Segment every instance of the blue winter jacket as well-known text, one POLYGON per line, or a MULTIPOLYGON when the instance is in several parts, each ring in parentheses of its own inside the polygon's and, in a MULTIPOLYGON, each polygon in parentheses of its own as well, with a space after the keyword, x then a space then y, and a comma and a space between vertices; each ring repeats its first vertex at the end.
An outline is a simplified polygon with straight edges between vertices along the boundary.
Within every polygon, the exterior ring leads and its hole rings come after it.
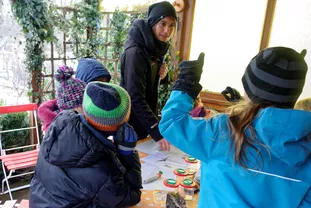
POLYGON ((85 82, 86 83, 88 83, 95 80, 100 77, 107 77, 109 83, 111 76, 110 74, 103 64, 94 59, 88 58, 82 58, 79 62, 76 72, 75 78, 79 79, 85 82))
POLYGON ((173 91, 162 112, 162 118, 160 125, 161 134, 171 143, 185 152, 201 160, 201 186, 199 208, 214 207, 226 208, 231 207, 246 208, 250 207, 267 208, 279 208, 311 207, 311 144, 309 140, 311 132, 311 112, 290 109, 268 108, 260 110, 252 123, 256 138, 269 149, 269 154, 263 147, 257 146, 261 152, 264 163, 252 148, 247 148, 247 169, 242 168, 234 160, 234 155, 231 146, 231 133, 228 129, 228 115, 221 114, 208 120, 204 119, 192 118, 189 113, 193 106, 193 99, 185 93, 180 91, 173 91))

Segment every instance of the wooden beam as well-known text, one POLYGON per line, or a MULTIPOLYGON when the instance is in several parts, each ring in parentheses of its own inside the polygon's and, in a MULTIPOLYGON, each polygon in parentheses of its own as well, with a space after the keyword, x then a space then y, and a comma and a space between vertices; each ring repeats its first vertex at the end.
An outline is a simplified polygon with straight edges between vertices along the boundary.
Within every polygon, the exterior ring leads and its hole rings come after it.
POLYGON ((183 11, 179 12, 178 15, 178 20, 177 37, 178 39, 176 45, 176 50, 180 51, 180 59, 183 60, 189 59, 190 54, 191 42, 193 25, 194 15, 195 5, 196 1, 194 0, 184 0, 184 7, 183 11))
POLYGON ((264 23, 262 33, 260 46, 259 51, 260 51, 263 49, 268 47, 269 45, 269 43, 271 32, 272 27, 273 23, 274 14, 277 0, 267 0, 267 5, 266 10, 264 23))
POLYGON ((225 112, 228 107, 232 106, 232 104, 226 100, 224 96, 220 93, 216 92, 205 91, 201 91, 199 96, 201 100, 201 101, 206 108, 215 110, 219 112, 225 112))

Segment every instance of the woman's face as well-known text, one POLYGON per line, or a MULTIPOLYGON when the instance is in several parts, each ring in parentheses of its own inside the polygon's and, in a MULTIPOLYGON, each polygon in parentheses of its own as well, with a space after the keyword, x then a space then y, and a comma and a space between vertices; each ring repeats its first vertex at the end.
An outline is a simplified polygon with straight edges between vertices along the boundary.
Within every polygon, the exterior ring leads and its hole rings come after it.
POLYGON ((175 29, 176 24, 176 20, 174 18, 170 17, 165 17, 155 24, 152 29, 154 34, 157 39, 163 42, 168 42, 171 37, 175 29))

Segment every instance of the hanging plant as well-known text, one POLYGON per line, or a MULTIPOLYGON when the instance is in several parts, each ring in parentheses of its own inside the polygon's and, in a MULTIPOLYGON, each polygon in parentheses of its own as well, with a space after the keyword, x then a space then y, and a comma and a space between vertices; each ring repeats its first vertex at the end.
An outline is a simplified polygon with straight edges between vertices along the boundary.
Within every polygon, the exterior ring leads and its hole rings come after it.
POLYGON ((26 39, 25 53, 26 57, 26 68, 32 79, 31 81, 32 85, 32 102, 39 103, 41 102, 39 89, 41 85, 41 74, 42 66, 44 61, 43 48, 43 44, 51 42, 55 40, 55 39, 52 21, 49 17, 48 6, 46 2, 42 0, 15 0, 11 1, 12 11, 14 16, 17 20, 22 29, 26 39))
POLYGON ((97 0, 86 0, 74 5, 73 8, 73 16, 69 20, 69 26, 66 30, 69 41, 73 43, 71 46, 74 54, 78 60, 80 57, 99 57, 100 50, 102 49, 104 42, 102 35, 100 35, 100 28, 102 19, 102 15, 98 10, 98 4, 99 4, 97 0), (78 45, 78 50, 75 49, 76 45, 78 45))

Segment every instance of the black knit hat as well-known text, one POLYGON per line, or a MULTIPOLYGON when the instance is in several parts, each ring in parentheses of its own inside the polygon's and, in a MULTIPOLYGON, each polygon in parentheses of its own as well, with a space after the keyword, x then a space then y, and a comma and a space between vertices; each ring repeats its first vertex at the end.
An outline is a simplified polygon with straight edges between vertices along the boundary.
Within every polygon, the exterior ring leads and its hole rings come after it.
POLYGON ((251 100, 256 103, 265 103, 275 105, 278 107, 288 107, 292 108, 303 90, 306 75, 308 67, 303 57, 306 55, 306 49, 299 53, 290 48, 280 47, 272 47, 263 50, 251 60, 242 78, 242 82, 246 93, 251 100))
POLYGON ((149 6, 148 11, 148 24, 152 27, 158 22, 165 17, 167 17, 167 16, 175 18, 177 21, 177 17, 175 9, 170 2, 164 1, 162 2, 156 3, 149 6))

